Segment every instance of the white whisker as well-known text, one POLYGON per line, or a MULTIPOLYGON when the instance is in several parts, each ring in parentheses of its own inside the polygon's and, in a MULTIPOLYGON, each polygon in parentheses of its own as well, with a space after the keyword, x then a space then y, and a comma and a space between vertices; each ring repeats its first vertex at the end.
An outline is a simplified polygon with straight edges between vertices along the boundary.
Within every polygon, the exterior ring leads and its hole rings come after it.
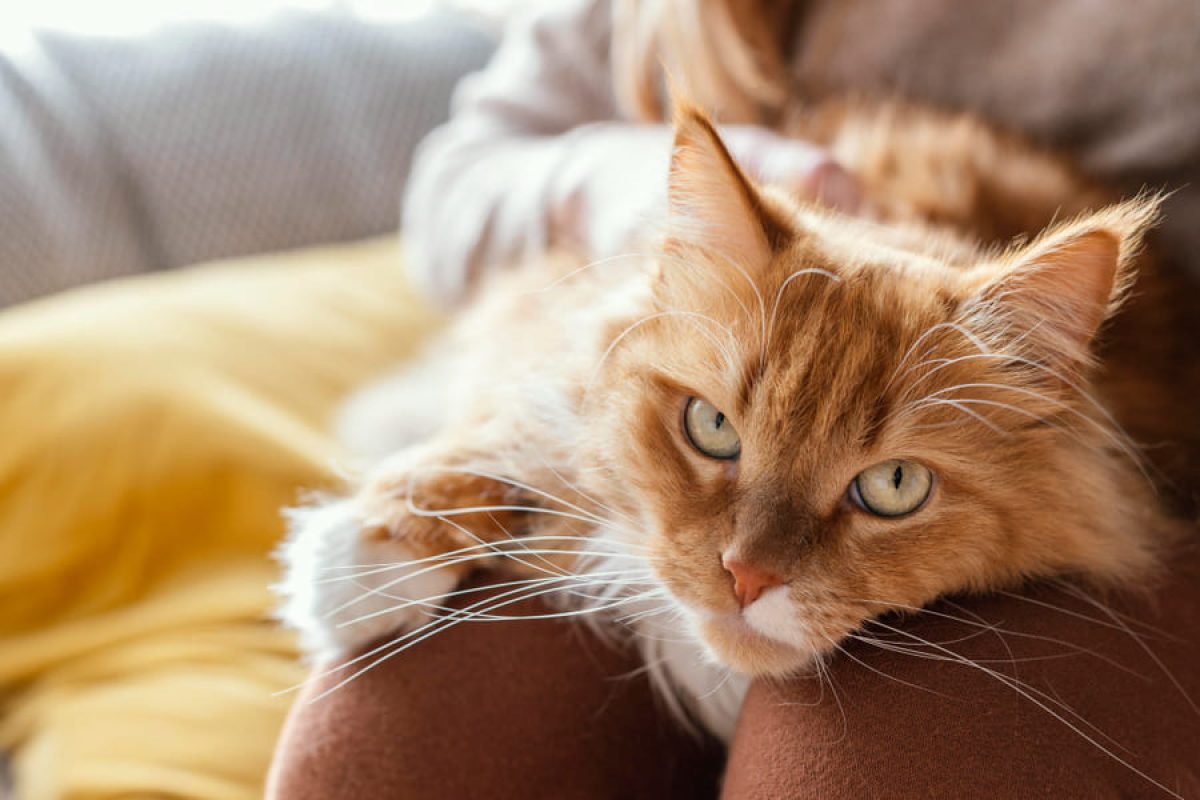
MULTIPOLYGON (((489 601, 485 599, 464 609, 456 611, 444 617, 438 617, 432 622, 414 631, 392 640, 364 655, 368 657, 398 643, 403 642, 401 646, 381 656, 374 661, 313 698, 309 702, 317 702, 365 673, 422 641, 472 618, 473 609, 489 601), (414 633, 422 634, 410 639, 414 633)), ((549 589, 541 589, 505 599, 501 602, 487 606, 482 613, 489 613, 494 610, 558 591, 557 586, 549 589)), ((569 616, 579 616, 606 610, 611 607, 619 607, 630 599, 602 606, 571 612, 569 616)), ((339 666, 337 670, 343 669, 364 657, 363 656, 339 666)), ((527 587, 518 587, 518 589, 503 593, 500 598, 518 592, 527 587)), ((535 614, 530 619, 545 618, 535 614)))
POLYGON ((510 506, 480 507, 475 510, 510 510, 534 512, 539 509, 544 512, 552 512, 556 515, 569 517, 594 524, 603 524, 606 520, 571 502, 532 485, 507 476, 487 471, 459 466, 449 466, 429 465, 414 471, 409 480, 409 497, 410 511, 429 516, 439 516, 449 513, 469 513, 461 509, 433 510, 416 509, 412 502, 412 489, 416 481, 416 476, 422 472, 429 472, 468 475, 494 481, 524 490, 575 511, 579 515, 573 515, 554 509, 542 509, 538 506, 510 506))
MULTIPOLYGON (((531 535, 515 540, 486 541, 422 558, 400 562, 355 564, 347 565, 331 565, 320 568, 327 572, 356 569, 371 570, 356 575, 319 579, 318 583, 340 580, 349 577, 365 577, 378 572, 402 567, 443 560, 462 554, 487 549, 493 549, 500 553, 500 548, 510 544, 526 545, 530 542, 566 541, 578 543, 586 540, 586 537, 567 535, 531 535)), ((611 555, 629 558, 637 558, 641 556, 614 551, 611 555)), ((561 552, 573 552, 572 548, 566 548, 561 552)))
MULTIPOLYGON (((1000 682, 1040 708, 1113 760, 1137 775, 1178 800, 1185 800, 1182 796, 1100 743, 1098 739, 1054 709, 1054 704, 1105 739, 1112 740, 1076 712, 1045 693, 998 671, 979 664, 947 648, 931 645, 951 660, 979 671, 1000 682)), ((874 624, 913 640, 924 641, 918 636, 875 620, 874 624)), ((1113 742, 1114 746, 1121 747, 1119 743, 1113 742)))
POLYGON ((770 340, 774 332, 778 309, 784 292, 795 278, 807 275, 820 275, 838 283, 842 281, 841 277, 827 270, 813 267, 798 270, 790 274, 781 284, 776 293, 771 312, 768 327, 768 336, 764 351, 769 349, 770 340))
POLYGON ((947 321, 935 324, 922 333, 906 351, 894 369, 892 375, 884 386, 884 394, 897 377, 900 369, 920 344, 928 337, 939 330, 950 329, 959 333, 970 342, 982 353, 990 353, 990 348, 974 333, 961 324, 947 321))
MULTIPOLYGON (((431 610, 453 613, 456 609, 438 602, 438 600, 496 589, 523 585, 530 586, 534 585, 547 586, 558 583, 572 583, 584 588, 612 584, 617 584, 623 586, 650 585, 652 581, 615 570, 605 572, 522 579, 456 590, 430 598, 406 600, 396 605, 371 612, 355 618, 338 623, 337 628, 348 627, 375 618, 392 614, 407 608, 417 606, 431 610), (600 580, 607 576, 621 576, 612 580, 600 580)), ((476 618, 495 621, 525 619, 531 617, 507 615, 489 615, 481 614, 476 618)), ((578 590, 573 586, 564 586, 563 590, 573 589, 578 590)))
POLYGON ((571 270, 543 286, 520 293, 530 295, 544 293, 551 290, 579 274, 597 267, 617 261, 633 258, 639 258, 645 260, 651 260, 652 256, 648 253, 636 252, 627 252, 598 259, 571 270))

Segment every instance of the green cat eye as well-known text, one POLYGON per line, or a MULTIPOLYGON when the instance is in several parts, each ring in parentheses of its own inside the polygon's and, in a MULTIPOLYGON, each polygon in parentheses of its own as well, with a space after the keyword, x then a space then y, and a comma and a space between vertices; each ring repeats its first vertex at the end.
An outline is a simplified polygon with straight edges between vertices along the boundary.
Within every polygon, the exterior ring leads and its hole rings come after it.
POLYGON ((683 417, 683 427, 689 441, 699 452, 712 458, 727 460, 736 458, 740 453, 740 439, 736 431, 724 413, 703 398, 691 397, 687 402, 683 417))
POLYGON ((881 517, 899 517, 910 513, 921 507, 930 494, 933 483, 933 475, 929 469, 913 461, 899 460, 888 460, 875 465, 861 472, 851 484, 850 495, 854 502, 868 512, 881 517))

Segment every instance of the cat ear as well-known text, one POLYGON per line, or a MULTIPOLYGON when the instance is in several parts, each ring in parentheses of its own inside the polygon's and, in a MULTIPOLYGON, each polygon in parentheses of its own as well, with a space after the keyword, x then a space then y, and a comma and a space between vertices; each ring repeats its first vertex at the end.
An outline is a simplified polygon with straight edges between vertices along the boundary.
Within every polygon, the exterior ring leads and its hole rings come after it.
POLYGON ((749 268, 764 264, 792 233, 786 221, 768 207, 756 188, 733 160, 707 116, 692 104, 676 101, 674 114, 675 136, 670 168, 668 206, 667 251, 698 248, 734 264, 749 268))
POLYGON ((1089 345, 1105 319, 1118 307, 1132 278, 1131 263, 1145 234, 1157 218, 1161 198, 1140 198, 1110 207, 1049 231, 999 264, 984 270, 988 278, 968 305, 976 311, 1013 320, 1020 331, 1032 331, 1035 338, 1069 360, 1086 361, 1089 345))

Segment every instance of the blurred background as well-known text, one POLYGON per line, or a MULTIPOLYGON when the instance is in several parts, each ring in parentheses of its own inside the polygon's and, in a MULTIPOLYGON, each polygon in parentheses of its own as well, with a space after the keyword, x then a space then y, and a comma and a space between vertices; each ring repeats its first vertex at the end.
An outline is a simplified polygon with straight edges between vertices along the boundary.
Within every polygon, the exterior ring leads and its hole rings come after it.
POLYGON ((87 282, 219 258, 371 236, 397 228, 401 190, 414 146, 428 130, 447 116, 449 94, 458 77, 486 62, 501 24, 522 0, 203 0, 82 2, 49 0, 6 4, 0 14, 0 307, 87 282))
POLYGON ((406 289, 396 233, 413 148, 447 113, 458 78, 485 65, 516 2, 489 0, 107 0, 41 0, 0 6, 0 440, 0 798, 259 797, 279 726, 306 671, 291 639, 271 617, 279 568, 270 556, 285 531, 281 511, 313 487, 336 484, 337 445, 325 434, 334 406, 348 390, 401 359, 434 322, 406 289), (231 258, 214 269, 176 269, 231 258))

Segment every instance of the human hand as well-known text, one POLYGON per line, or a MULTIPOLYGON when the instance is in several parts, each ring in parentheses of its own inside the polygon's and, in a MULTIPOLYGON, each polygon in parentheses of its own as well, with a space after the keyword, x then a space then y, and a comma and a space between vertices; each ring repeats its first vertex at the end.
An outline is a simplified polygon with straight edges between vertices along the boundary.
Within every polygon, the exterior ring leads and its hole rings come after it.
POLYGON ((782 136, 766 128, 752 125, 726 125, 718 129, 734 160, 756 181, 795 192, 805 198, 849 214, 859 213, 863 205, 861 190, 858 181, 834 159, 827 149, 809 142, 782 136))
MULTIPOLYGON (((671 125, 603 124, 584 126, 569 134, 572 144, 547 197, 550 243, 578 247, 596 259, 628 251, 630 244, 657 230, 665 214, 668 172, 673 136, 671 125)), ((827 148, 779 135, 763 127, 747 125, 719 126, 719 131, 735 161, 757 182, 777 187, 848 214, 868 213, 857 179, 833 159, 827 148)))

